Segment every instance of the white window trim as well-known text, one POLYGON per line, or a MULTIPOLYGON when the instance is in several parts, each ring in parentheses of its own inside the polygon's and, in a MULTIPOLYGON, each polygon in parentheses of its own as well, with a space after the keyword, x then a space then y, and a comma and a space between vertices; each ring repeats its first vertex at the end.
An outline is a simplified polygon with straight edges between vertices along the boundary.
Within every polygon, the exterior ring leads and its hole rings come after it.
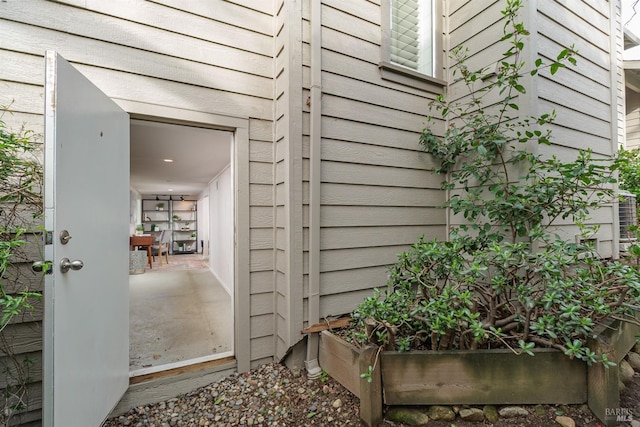
POLYGON ((436 18, 434 20, 435 30, 433 51, 434 53, 434 75, 430 76, 392 63, 390 59, 391 57, 391 50, 390 46, 391 34, 390 21, 391 23, 390 8, 390 0, 381 0, 381 17, 382 23, 381 28, 382 32, 381 49, 381 60, 379 64, 381 75, 383 79, 425 90, 434 90, 440 93, 447 82, 442 79, 443 73, 443 63, 442 54, 443 50, 442 21, 442 1, 434 0, 434 14, 436 18))

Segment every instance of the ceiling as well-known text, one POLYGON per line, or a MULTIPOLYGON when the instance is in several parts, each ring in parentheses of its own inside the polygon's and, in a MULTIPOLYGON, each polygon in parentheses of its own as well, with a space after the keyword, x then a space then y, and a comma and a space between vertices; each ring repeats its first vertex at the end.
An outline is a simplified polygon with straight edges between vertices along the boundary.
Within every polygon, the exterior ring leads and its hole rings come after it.
POLYGON ((166 196, 173 195, 194 198, 205 189, 208 183, 230 163, 232 132, 195 127, 139 120, 131 120, 130 141, 130 185, 144 196, 166 196), (172 159, 174 162, 166 162, 165 159, 172 159))

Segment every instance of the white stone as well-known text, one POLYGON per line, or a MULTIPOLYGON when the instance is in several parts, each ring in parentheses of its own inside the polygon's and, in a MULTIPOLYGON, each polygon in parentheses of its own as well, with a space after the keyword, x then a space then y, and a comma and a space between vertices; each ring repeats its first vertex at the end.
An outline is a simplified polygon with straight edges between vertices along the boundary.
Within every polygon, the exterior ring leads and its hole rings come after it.
POLYGON ((500 417, 508 418, 525 417, 529 416, 529 412, 525 408, 516 406, 512 406, 508 407, 504 407, 499 410, 500 417))
POLYGON ((565 416, 556 416, 555 421, 563 427, 574 427, 576 426, 575 422, 572 418, 565 416))

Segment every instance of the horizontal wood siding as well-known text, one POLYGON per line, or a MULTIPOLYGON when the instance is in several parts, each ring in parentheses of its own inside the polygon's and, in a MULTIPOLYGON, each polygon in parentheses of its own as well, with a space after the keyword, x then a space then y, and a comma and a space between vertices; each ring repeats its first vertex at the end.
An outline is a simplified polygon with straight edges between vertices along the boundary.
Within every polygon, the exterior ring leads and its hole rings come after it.
POLYGON ((634 91, 630 89, 626 89, 626 147, 629 149, 640 147, 640 93, 634 91))
POLYGON ((275 282, 275 329, 276 333, 274 350, 276 359, 283 359, 290 347, 303 338, 300 332, 302 328, 302 266, 303 262, 302 245, 303 240, 302 225, 302 126, 301 122, 302 108, 302 88, 301 45, 300 41, 301 7, 300 1, 278 1, 276 7, 276 43, 275 74, 276 78, 275 91, 276 140, 275 153, 275 242, 276 252, 275 265, 276 271, 275 282))
MULTIPOLYGON (((485 0, 475 1, 454 0, 447 2, 448 30, 448 45, 450 51, 459 47, 467 50, 466 66, 471 70, 477 70, 484 69, 488 71, 495 69, 495 64, 503 58, 503 53, 508 49, 505 45, 498 42, 503 35, 503 16, 501 12, 505 7, 505 2, 498 0, 485 0)), ((448 58, 447 77, 449 84, 447 95, 449 101, 463 104, 470 101, 470 89, 459 78, 459 72, 455 74, 458 63, 455 58, 448 58)), ((449 211, 449 222, 452 228, 467 221, 461 215, 454 215, 449 211)), ((500 100, 498 94, 489 93, 483 100, 487 106, 500 100)), ((517 96, 513 102, 523 103, 522 96, 517 96)))
MULTIPOLYGON (((321 105, 320 228, 320 278, 320 317, 351 312, 374 287, 384 286, 387 279, 387 266, 397 260, 397 255, 424 234, 429 238, 445 238, 445 213, 440 207, 444 200, 444 194, 440 189, 442 178, 432 173, 434 162, 418 145, 419 134, 425 126, 428 104, 437 95, 389 80, 383 80, 378 66, 381 60, 381 10, 379 1, 358 0, 354 1, 323 0, 321 5, 322 23, 321 75, 322 93, 321 105)), ((310 45, 316 41, 310 39, 310 0, 303 2, 303 87, 306 95, 310 93, 310 45)), ((309 170, 306 166, 303 175, 305 274, 304 304, 306 321, 308 273, 308 255, 309 170)), ((304 105, 304 137, 309 137, 309 105, 304 105)), ((304 145, 303 158, 308 166, 309 149, 304 145)))
MULTIPOLYGON (((2 118, 15 128, 23 122, 37 133, 43 130, 43 114, 44 50, 57 50, 111 98, 249 119, 250 279, 250 319, 241 319, 251 325, 251 358, 254 363, 267 361, 274 353, 274 293, 273 276, 274 176, 272 172, 274 159, 274 69, 273 2, 266 0, 254 1, 198 0, 183 2, 173 0, 147 1, 54 1, 36 0, 29 2, 7 2, 0 6, 0 23, 4 35, 0 39, 0 56, 4 65, 0 69, 0 105, 9 106, 16 114, 2 118)), ((37 321, 15 324, 15 349, 18 353, 33 354, 36 361, 40 360, 42 332, 37 321)), ((41 400, 35 393, 35 405, 25 420, 39 419, 41 400)), ((41 368, 34 366, 34 388, 40 389, 41 368)), ((42 311, 37 311, 27 320, 38 320, 42 311)))
MULTIPOLYGON (((553 145, 541 149, 541 153, 555 154, 562 151, 568 161, 578 154, 565 151, 590 148, 597 156, 612 156, 617 150, 621 128, 619 111, 621 107, 621 64, 617 58, 621 52, 621 35, 611 31, 610 18, 619 23, 619 11, 610 17, 610 2, 598 0, 585 0, 577 2, 563 1, 549 2, 543 1, 537 2, 536 21, 536 54, 547 62, 555 59, 560 50, 574 44, 578 54, 576 67, 569 66, 552 76, 547 70, 540 73, 537 79, 537 114, 556 111, 557 116, 553 129, 553 145)), ((605 208, 595 213, 601 226, 597 234, 600 254, 606 258, 618 252, 614 246, 617 209, 605 208)), ((564 229, 569 238, 579 232, 574 226, 564 229)))
POLYGON ((275 74, 276 78, 275 87, 275 97, 276 101, 275 108, 276 123, 275 130, 275 186, 273 190, 275 195, 275 245, 274 261, 275 273, 274 294, 272 298, 275 314, 274 322, 275 338, 275 347, 282 349, 281 353, 285 351, 288 344, 285 332, 277 330, 277 325, 281 324, 288 317, 286 309, 276 305, 277 301, 283 299, 287 289, 287 265, 286 261, 287 245, 284 236, 287 224, 284 199, 281 195, 286 191, 285 175, 286 169, 285 161, 286 149, 287 122, 288 118, 286 98, 287 86, 287 61, 285 48, 287 44, 285 27, 286 19, 283 1, 277 1, 276 10, 277 10, 275 34, 276 40, 275 74))
MULTIPOLYGON (((521 81, 528 93, 516 97, 521 118, 556 112, 557 120, 550 126, 553 132, 553 145, 535 149, 542 154, 557 155, 568 161, 574 160, 577 149, 591 149, 598 156, 611 156, 615 150, 618 134, 616 112, 620 109, 616 86, 612 80, 612 73, 617 76, 619 64, 612 62, 612 36, 617 40, 618 34, 610 35, 609 11, 610 3, 600 0, 572 1, 551 1, 525 2, 519 17, 531 33, 527 39, 523 58, 526 71, 538 57, 546 63, 553 61, 561 50, 574 44, 578 53, 578 67, 569 66, 552 76, 547 68, 532 78, 526 72, 521 81)), ((450 47, 463 46, 469 49, 466 64, 472 70, 484 68, 490 70, 501 60, 509 45, 498 41, 504 35, 501 10, 505 8, 504 2, 497 0, 468 1, 454 0, 448 3, 450 47)), ((603 224, 597 236, 603 256, 612 256, 615 209, 604 209, 596 215, 603 224)), ((453 83, 449 88, 449 99, 464 102, 468 97, 468 89, 461 83, 453 83)), ((565 234, 573 239, 574 228, 565 228, 565 234)), ((464 219, 452 216, 451 225, 459 224, 464 219)), ((450 63, 449 78, 453 78, 454 63, 450 63)))

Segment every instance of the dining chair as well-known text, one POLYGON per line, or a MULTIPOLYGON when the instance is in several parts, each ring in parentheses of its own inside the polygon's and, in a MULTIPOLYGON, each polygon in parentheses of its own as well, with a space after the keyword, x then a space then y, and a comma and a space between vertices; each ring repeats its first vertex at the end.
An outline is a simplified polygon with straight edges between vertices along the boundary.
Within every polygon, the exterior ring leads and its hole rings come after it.
POLYGON ((152 253, 154 257, 154 261, 156 254, 159 258, 159 265, 162 266, 162 256, 164 251, 165 260, 168 265, 169 263, 168 257, 171 235, 171 230, 162 230, 158 239, 157 244, 152 245, 152 253))

